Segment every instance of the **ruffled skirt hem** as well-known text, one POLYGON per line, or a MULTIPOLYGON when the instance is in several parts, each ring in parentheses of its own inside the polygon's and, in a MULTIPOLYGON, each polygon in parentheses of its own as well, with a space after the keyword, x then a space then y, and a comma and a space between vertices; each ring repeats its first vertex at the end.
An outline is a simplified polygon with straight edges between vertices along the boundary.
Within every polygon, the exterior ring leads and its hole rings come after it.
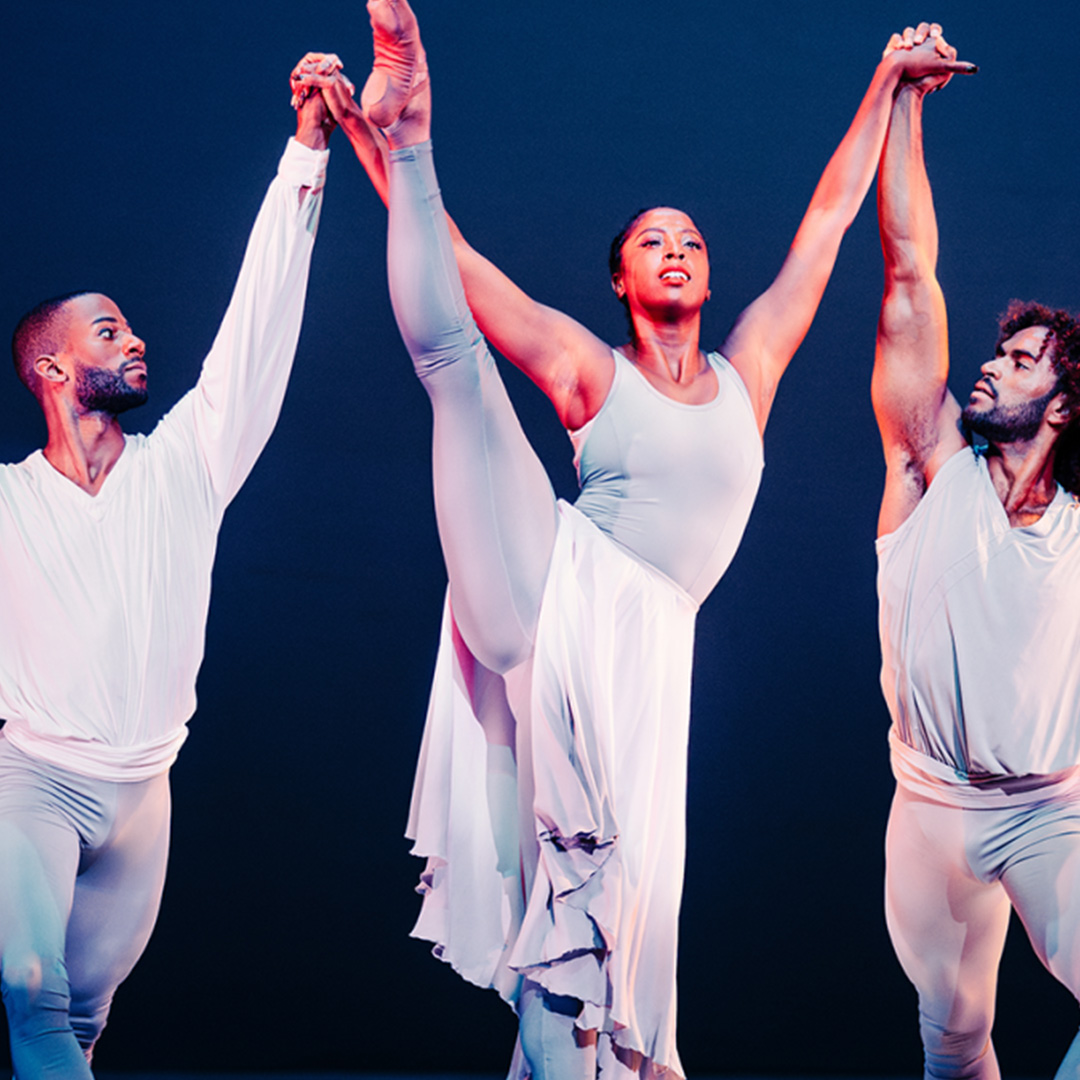
POLYGON ((419 887, 425 899, 413 935, 435 942, 435 953, 470 982, 494 988, 513 1006, 523 977, 583 1003, 576 1026, 598 1032, 600 1062, 648 1078, 683 1076, 675 1043, 675 958, 685 839, 685 776, 695 604, 678 586, 624 552, 575 509, 560 502, 560 523, 531 659, 501 679, 480 666, 459 637, 447 604, 409 823, 414 853, 429 860, 419 887))

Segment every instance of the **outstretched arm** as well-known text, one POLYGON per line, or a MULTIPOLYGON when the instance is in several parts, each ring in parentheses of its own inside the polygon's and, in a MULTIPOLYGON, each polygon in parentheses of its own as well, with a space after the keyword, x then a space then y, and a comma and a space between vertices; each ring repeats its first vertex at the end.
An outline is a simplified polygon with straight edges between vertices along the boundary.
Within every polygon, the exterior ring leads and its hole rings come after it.
POLYGON ((885 288, 879 322, 872 392, 887 464, 886 484, 879 521, 879 536, 894 531, 913 511, 940 465, 964 444, 956 423, 961 410, 947 387, 948 365, 947 322, 944 298, 935 274, 938 246, 936 218, 923 155, 922 111, 926 85, 913 84, 902 87, 894 105, 879 177, 879 220, 885 263, 885 288))
POLYGON ((254 223, 232 298, 194 390, 163 420, 163 430, 185 430, 180 418, 190 416, 199 458, 208 472, 216 512, 220 513, 239 489, 272 431, 281 406, 300 331, 311 254, 321 209, 323 185, 328 156, 325 143, 335 123, 317 98, 300 106, 296 137, 289 142, 254 223))
MULTIPOLYGON (((600 408, 610 384, 614 366, 609 347, 576 320, 531 298, 496 266, 470 246, 448 214, 456 259, 471 311, 482 333, 495 347, 539 386, 552 402, 565 428, 577 429, 600 408)), ((293 78, 294 91, 319 90, 354 149, 380 197, 386 202, 388 197, 385 137, 367 118, 354 97, 354 88, 340 71, 340 62, 332 55, 309 53, 298 65, 293 78)))
POLYGON ((781 376, 809 328, 833 268, 844 233, 851 224, 869 188, 882 151, 894 97, 902 82, 929 76, 976 70, 973 65, 955 61, 955 51, 945 44, 937 29, 922 24, 917 31, 905 31, 906 48, 889 49, 879 65, 853 122, 822 175, 780 273, 769 289, 741 314, 722 348, 748 386, 759 426, 763 431, 781 376), (910 48, 916 35, 922 43, 910 48))

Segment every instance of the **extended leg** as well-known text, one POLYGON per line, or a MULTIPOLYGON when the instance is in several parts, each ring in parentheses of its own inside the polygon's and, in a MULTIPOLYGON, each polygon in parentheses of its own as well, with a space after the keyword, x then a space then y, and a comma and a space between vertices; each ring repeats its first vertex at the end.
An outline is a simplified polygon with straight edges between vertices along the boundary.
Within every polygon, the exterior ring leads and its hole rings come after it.
POLYGON ((926 1080, 998 1080, 1000 1075, 990 1036, 993 1019, 997 970, 1007 931, 1010 904, 1002 886, 981 882, 971 871, 966 858, 964 815, 977 813, 924 800, 899 787, 894 800, 887 837, 886 912, 889 931, 900 962, 918 991, 921 1032, 925 1056, 924 1067, 926 1080))
POLYGON ((35 786, 34 779, 0 759, 0 986, 8 1018, 13 1066, 18 1080, 89 1080, 91 1073, 69 1022, 70 991, 64 953, 64 941, 79 856, 79 838, 75 828, 49 805, 48 793, 35 786))
POLYGON ((486 345, 469 312, 457 269, 433 166, 430 143, 393 150, 390 156, 389 272, 391 295, 399 326, 434 410, 433 454, 435 499, 440 536, 449 574, 454 615, 466 643, 486 667, 502 673, 524 659, 531 647, 556 529, 555 500, 547 475, 524 435, 486 345))
POLYGON ((167 774, 148 781, 116 785, 117 797, 113 827, 102 845, 86 862, 76 882, 72 911, 68 926, 66 953, 71 990, 71 1026, 88 1060, 103 1029, 116 988, 127 977, 145 948, 157 917, 164 883, 169 842, 170 796, 167 774))
MULTIPOLYGON (((1013 831, 1016 835, 1007 867, 1002 874, 1002 881, 1026 929, 1034 950, 1050 972, 1080 1000, 1080 799, 1068 799, 1060 802, 1031 808, 1016 821, 1013 831)), ((1080 1036, 1076 1037, 1056 1075, 1058 1080, 1080 1080, 1080 1036)))

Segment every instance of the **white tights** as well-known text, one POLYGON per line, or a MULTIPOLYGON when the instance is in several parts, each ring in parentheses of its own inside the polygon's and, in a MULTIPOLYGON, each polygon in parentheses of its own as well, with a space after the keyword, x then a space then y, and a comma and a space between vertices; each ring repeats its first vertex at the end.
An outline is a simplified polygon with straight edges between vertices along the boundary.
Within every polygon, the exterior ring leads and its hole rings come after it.
MULTIPOLYGON (((430 143, 393 151, 390 156, 388 265, 391 296, 399 328, 434 410, 433 465, 437 521, 450 584, 454 620, 471 652, 488 669, 503 674, 524 660, 531 651, 555 536, 557 515, 554 495, 545 470, 524 435, 490 353, 467 307, 435 175, 430 143)), ((574 1019, 582 1005, 571 998, 555 998, 527 980, 519 1000, 520 1046, 535 1080, 585 1080, 596 1075, 595 1033, 577 1031, 574 1019)))
MULTIPOLYGON (((886 912, 890 934, 901 964, 918 991, 921 1032, 925 1051, 925 1078, 936 1080, 996 1080, 1000 1075, 991 1040, 997 973, 1012 905, 1016 910, 1041 961, 1056 978, 1080 998, 1080 787, 1075 783, 1047 800, 1029 792, 1016 798, 1013 805, 949 806, 899 785, 895 795, 887 835, 886 912)), ((1058 1073, 1059 1078, 1080 1076, 1080 1035, 1058 1073)))
POLYGON ((556 502, 547 474, 523 433, 488 348, 469 311, 457 268, 434 169, 430 142, 390 152, 388 254, 390 292, 400 331, 434 409, 433 464, 436 515, 448 574, 455 621, 471 651, 488 668, 502 674, 522 661, 531 649, 556 531, 556 502))
POLYGON ((114 992, 143 952, 156 919, 165 875, 169 836, 170 797, 167 773, 141 782, 113 783, 80 776, 25 755, 0 736, 0 987, 8 1017, 14 1070, 18 1080, 77 1080, 91 1077, 89 1061, 95 1042, 104 1027, 114 992))

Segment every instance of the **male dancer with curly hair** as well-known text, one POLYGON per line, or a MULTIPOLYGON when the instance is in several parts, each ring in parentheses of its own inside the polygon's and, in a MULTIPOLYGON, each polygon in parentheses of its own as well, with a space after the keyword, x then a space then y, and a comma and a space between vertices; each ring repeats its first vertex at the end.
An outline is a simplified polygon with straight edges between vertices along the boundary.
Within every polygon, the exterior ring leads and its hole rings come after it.
MULTIPOLYGON (((926 1077, 995 1079, 1000 1076, 991 1040, 997 970, 1012 907, 1016 910, 1041 961, 1075 995, 1080 995, 1080 510, 1076 446, 1080 408, 1080 327, 1070 315, 1035 304, 1013 305, 1002 320, 999 341, 962 409, 949 390, 945 304, 936 278, 937 228, 922 154, 921 121, 924 94, 947 81, 937 76, 899 87, 879 178, 879 215, 887 270, 872 391, 888 464, 878 537, 882 686, 892 715, 891 752, 897 788, 888 828, 886 898, 888 926, 900 961, 918 992, 926 1077)), ((1079 1037, 1057 1075, 1075 1077, 1080 1063, 1079 1037)), ((917 43, 932 31, 924 25, 893 45, 917 43)))

